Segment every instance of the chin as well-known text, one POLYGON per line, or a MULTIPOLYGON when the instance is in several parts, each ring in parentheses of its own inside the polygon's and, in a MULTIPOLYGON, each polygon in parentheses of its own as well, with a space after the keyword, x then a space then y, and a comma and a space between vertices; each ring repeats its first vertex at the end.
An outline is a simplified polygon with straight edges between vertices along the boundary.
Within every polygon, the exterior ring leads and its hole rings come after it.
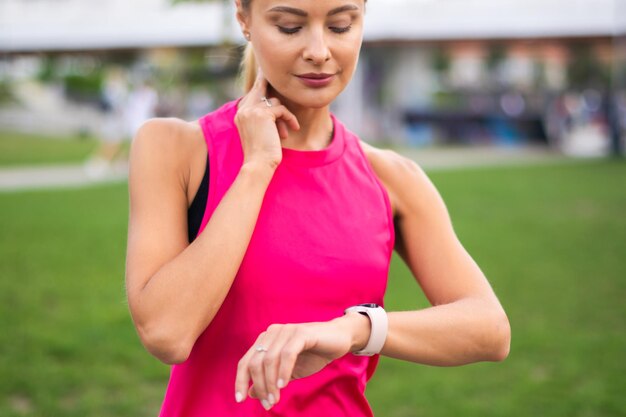
POLYGON ((323 108, 328 106, 333 102, 336 97, 336 96, 331 97, 333 98, 322 98, 324 97, 317 98, 313 98, 308 100, 306 99, 301 99, 299 104, 303 107, 318 109, 323 108))
POLYGON ((323 108, 328 106, 336 99, 340 92, 334 89, 326 91, 322 89, 318 90, 314 90, 302 92, 300 91, 294 94, 286 94, 282 95, 286 103, 291 103, 294 105, 301 107, 318 109, 323 108))

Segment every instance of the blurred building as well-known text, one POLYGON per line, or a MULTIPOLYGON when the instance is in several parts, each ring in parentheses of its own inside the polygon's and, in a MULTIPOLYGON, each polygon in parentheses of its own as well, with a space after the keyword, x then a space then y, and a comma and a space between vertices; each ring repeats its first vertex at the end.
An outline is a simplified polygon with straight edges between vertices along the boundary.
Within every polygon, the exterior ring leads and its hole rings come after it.
MULTIPOLYGON (((585 138, 595 138, 588 151, 603 151, 609 136, 605 105, 614 59, 614 36, 616 29, 616 0, 387 0, 367 2, 365 42, 354 81, 335 103, 333 110, 354 130, 366 139, 423 145, 443 143, 484 143, 513 144, 533 142, 550 143, 558 148, 581 132, 585 138)), ((241 93, 234 81, 243 39, 234 18, 233 2, 186 3, 174 4, 168 0, 102 1, 5 0, 0 3, 0 78, 17 85, 19 80, 37 77, 67 94, 67 77, 77 72, 95 73, 112 64, 128 69, 130 80, 154 77, 161 96, 160 114, 192 118, 241 93), (59 78, 66 80, 60 87, 59 78)), ((98 100, 86 89, 88 94, 73 93, 74 101, 98 100)), ((0 124, 9 122, 0 112, 0 124)))

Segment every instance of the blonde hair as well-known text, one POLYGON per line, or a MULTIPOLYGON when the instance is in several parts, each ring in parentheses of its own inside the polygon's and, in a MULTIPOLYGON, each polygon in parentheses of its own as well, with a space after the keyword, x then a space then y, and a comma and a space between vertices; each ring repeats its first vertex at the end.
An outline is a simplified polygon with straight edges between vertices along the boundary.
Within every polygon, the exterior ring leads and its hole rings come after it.
MULTIPOLYGON (((240 65, 240 81, 246 94, 252 89, 257 76, 257 65, 256 60, 251 42, 248 42, 245 47, 240 65)), ((241 0, 241 5, 244 10, 249 11, 251 0, 241 0)), ((365 4, 368 0, 363 0, 365 4)))
POLYGON ((244 49, 243 56, 240 66, 240 79, 246 94, 251 90, 254 84, 255 80, 257 76, 257 68, 256 59, 254 55, 254 51, 251 43, 248 42, 244 49))
MULTIPOLYGON (((252 89, 257 75, 257 65, 253 48, 251 42, 248 42, 245 47, 240 65, 240 81, 243 85, 245 95, 252 89)), ((250 6, 251 0, 241 0, 241 7, 248 13, 250 10, 250 6)))

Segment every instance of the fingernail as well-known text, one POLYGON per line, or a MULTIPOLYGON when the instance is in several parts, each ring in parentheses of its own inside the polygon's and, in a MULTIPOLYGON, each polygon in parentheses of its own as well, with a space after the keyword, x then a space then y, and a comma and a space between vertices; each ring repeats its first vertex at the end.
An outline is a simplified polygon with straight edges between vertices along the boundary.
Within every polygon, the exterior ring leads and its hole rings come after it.
POLYGON ((270 393, 268 396, 269 403, 273 406, 276 402, 275 403, 275 398, 273 394, 270 393))
POLYGON ((268 410, 272 407, 271 406, 268 402, 267 400, 263 399, 261 402, 263 407, 267 410, 268 410))
POLYGON ((243 396, 240 392, 236 392, 235 399, 236 397, 236 402, 239 403, 242 401, 243 401, 243 396))
POLYGON ((278 388, 284 388, 285 384, 284 380, 282 379, 278 379, 277 384, 278 388))

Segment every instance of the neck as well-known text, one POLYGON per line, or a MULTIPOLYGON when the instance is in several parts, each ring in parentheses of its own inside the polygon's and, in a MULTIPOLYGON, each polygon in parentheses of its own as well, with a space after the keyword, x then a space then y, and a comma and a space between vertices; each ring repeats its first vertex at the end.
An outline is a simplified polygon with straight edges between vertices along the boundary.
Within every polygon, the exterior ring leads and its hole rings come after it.
POLYGON ((286 148, 298 150, 320 150, 326 148, 329 144, 332 138, 333 123, 330 114, 329 106, 318 108, 303 107, 291 102, 283 97, 280 97, 281 102, 295 115, 299 123, 300 127, 300 131, 289 130, 289 136, 281 141, 281 146, 286 148))

